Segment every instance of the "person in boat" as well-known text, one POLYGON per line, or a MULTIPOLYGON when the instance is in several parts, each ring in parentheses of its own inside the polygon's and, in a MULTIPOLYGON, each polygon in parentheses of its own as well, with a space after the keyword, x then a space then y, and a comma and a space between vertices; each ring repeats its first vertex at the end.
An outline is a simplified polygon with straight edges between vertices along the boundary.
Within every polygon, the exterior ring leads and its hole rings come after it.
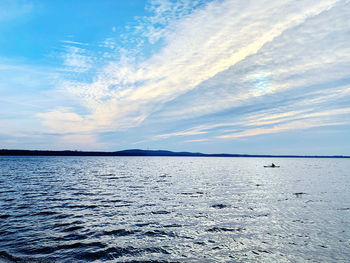
POLYGON ((272 162, 271 167, 275 167, 275 164, 273 163, 272 162))

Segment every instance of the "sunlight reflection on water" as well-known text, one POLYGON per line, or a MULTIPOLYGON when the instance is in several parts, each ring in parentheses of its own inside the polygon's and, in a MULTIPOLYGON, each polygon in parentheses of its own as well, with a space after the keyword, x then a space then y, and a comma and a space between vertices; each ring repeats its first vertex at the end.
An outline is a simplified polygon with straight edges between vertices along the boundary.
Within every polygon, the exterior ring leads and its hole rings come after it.
POLYGON ((325 262, 346 261, 350 259, 350 194, 349 159, 286 159, 248 158, 145 157, 0 157, 0 258, 40 260, 63 262, 146 261, 187 262, 246 262, 257 261, 282 262, 319 261, 325 262), (282 167, 273 169, 262 167, 273 162, 282 167))

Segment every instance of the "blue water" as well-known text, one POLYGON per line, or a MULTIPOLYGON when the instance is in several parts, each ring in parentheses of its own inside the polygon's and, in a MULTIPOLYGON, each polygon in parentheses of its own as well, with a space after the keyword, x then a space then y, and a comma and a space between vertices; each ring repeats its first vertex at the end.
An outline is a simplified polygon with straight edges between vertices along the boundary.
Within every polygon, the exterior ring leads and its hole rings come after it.
POLYGON ((43 262, 282 262, 350 262, 350 159, 297 159, 165 157, 0 157, 0 261, 43 262), (281 168, 263 168, 272 162, 281 168))

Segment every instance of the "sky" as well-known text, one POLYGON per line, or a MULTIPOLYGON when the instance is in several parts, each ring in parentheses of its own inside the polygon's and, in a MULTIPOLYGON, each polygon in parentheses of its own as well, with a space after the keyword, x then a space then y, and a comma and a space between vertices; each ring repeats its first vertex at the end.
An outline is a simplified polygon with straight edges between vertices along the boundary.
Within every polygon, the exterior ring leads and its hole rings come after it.
POLYGON ((333 155, 350 155, 350 0, 127 0, 0 0, 0 149, 82 150, 113 151, 128 149, 161 149, 210 153, 333 155))

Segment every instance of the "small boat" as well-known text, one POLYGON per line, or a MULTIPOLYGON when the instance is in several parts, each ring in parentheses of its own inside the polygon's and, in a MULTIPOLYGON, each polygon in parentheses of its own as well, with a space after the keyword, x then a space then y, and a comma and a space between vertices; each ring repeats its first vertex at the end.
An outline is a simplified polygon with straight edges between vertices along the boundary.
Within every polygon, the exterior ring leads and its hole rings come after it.
POLYGON ((264 166, 264 168, 278 168, 281 166, 276 166, 273 162, 272 164, 268 166, 264 166))

